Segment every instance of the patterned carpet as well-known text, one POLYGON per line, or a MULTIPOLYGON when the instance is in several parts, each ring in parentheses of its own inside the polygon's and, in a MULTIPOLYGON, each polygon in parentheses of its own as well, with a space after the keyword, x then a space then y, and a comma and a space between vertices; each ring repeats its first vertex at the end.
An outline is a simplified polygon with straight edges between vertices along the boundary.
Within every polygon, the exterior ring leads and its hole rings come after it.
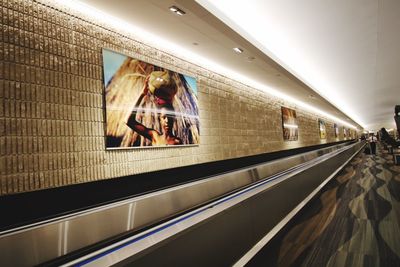
POLYGON ((312 201, 265 247, 249 262, 247 266, 400 266, 400 166, 394 165, 393 156, 388 154, 378 146, 376 156, 359 153, 337 177, 328 183, 316 198, 312 201))

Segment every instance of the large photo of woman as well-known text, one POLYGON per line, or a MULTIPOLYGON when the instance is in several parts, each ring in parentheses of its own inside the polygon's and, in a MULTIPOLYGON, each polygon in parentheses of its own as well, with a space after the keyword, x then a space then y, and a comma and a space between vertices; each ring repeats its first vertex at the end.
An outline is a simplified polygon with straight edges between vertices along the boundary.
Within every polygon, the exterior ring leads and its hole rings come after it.
POLYGON ((334 124, 334 132, 335 138, 338 138, 339 136, 339 129, 337 124, 335 122, 334 124))
POLYGON ((106 147, 110 149, 123 148, 173 146, 194 145, 199 144, 200 132, 196 81, 194 77, 182 74, 130 57, 112 51, 107 49, 103 49, 103 62, 106 109, 106 147))

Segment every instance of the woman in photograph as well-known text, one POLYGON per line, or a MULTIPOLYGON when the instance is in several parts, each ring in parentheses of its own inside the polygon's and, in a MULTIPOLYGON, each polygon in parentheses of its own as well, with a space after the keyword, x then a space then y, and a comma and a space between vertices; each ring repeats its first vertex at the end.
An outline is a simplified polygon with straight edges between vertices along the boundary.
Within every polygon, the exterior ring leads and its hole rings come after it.
POLYGON ((175 119, 175 112, 172 103, 173 98, 176 93, 176 86, 167 71, 154 71, 145 79, 143 90, 137 101, 135 106, 127 122, 127 126, 142 136, 151 141, 152 146, 173 145, 178 145, 182 144, 182 140, 173 134, 173 127, 175 119), (154 96, 155 102, 159 108, 157 111, 160 127, 160 131, 145 126, 136 120, 137 108, 145 97, 150 93, 154 96))

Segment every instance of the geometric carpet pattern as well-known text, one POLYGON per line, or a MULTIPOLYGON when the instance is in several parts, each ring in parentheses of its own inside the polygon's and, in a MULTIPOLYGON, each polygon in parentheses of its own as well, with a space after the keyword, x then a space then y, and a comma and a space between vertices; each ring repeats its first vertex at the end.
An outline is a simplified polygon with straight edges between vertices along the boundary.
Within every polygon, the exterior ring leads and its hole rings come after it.
POLYGON ((371 266, 400 266, 400 166, 394 165, 393 156, 382 150, 378 144, 377 155, 368 155, 361 152, 333 179, 323 188, 315 198, 311 201, 245 266, 371 266))

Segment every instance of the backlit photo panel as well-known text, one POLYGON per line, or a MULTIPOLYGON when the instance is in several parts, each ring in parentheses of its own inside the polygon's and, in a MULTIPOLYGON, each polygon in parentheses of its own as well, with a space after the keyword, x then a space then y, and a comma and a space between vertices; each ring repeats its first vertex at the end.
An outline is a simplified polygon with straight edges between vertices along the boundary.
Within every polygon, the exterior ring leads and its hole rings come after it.
POLYGON ((318 119, 318 120, 319 129, 320 139, 326 139, 326 126, 325 121, 321 120, 322 119, 318 119))
POLYGON ((284 107, 281 107, 282 115, 283 140, 288 141, 297 141, 298 139, 298 127, 296 115, 296 111, 292 109, 284 107))
POLYGON ((338 138, 339 136, 339 129, 337 124, 335 122, 334 124, 334 130, 335 138, 338 138))
POLYGON ((172 71, 107 49, 103 49, 103 62, 106 110, 106 147, 110 149, 123 148, 199 145, 200 137, 199 117, 196 78, 172 71))

